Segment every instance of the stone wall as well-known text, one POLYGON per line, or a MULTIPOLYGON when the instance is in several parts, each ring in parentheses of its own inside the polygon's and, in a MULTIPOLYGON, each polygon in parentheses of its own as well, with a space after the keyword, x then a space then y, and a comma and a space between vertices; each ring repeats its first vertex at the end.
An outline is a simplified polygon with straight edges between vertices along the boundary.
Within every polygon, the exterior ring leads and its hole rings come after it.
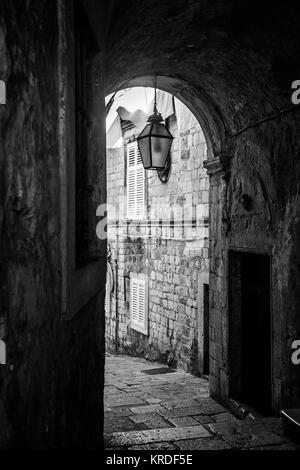
MULTIPOLYGON (((104 278, 99 277, 92 293, 85 286, 83 281, 91 269, 86 265, 83 275, 78 271, 73 274, 80 277, 81 287, 76 289, 76 310, 70 293, 66 296, 65 277, 70 286, 70 271, 66 264, 72 257, 73 248, 65 228, 74 198, 74 188, 70 183, 70 170, 64 166, 66 154, 70 163, 74 158, 71 143, 74 139, 72 113, 70 108, 73 72, 68 75, 68 82, 61 68, 71 66, 72 50, 65 33, 72 32, 72 2, 11 0, 0 4, 0 79, 7 83, 7 104, 0 106, 0 133, 1 201, 0 224, 1 241, 0 250, 1 292, 0 333, 7 347, 7 365, 0 365, 0 448, 98 448, 101 444, 103 373, 104 369, 103 344, 104 329, 102 311, 104 278)), ((96 133, 91 154, 96 151, 99 161, 99 149, 104 143, 105 134, 98 131, 91 120, 90 130, 96 133)), ((104 102, 96 101, 98 108, 96 119, 98 126, 104 112, 104 102)), ((97 169, 102 164, 105 173, 105 160, 98 163, 97 169)))
POLYGON ((225 403, 230 395, 229 386, 231 373, 228 355, 230 312, 228 301, 228 249, 267 253, 271 256, 272 270, 272 339, 272 397, 274 410, 300 406, 300 367, 291 363, 291 343, 300 337, 299 313, 299 194, 299 107, 291 104, 291 85, 300 75, 297 35, 300 14, 294 3, 270 5, 254 0, 242 2, 191 1, 188 5, 167 0, 161 3, 132 0, 121 7, 109 36, 109 48, 107 55, 107 68, 106 93, 130 86, 151 86, 154 71, 158 71, 157 86, 172 93, 188 105, 198 119, 206 136, 208 151, 207 167, 210 177, 210 279, 211 363, 210 392, 225 403), (256 203, 248 214, 240 203, 240 188, 244 188, 256 203), (272 213, 272 225, 268 224, 272 213))
MULTIPOLYGON (((118 284, 116 293, 116 284, 111 297, 111 310, 106 317, 106 342, 108 349, 113 350, 117 347, 119 351, 134 355, 140 355, 152 360, 158 360, 200 374, 198 341, 200 336, 198 306, 201 296, 199 290, 200 274, 207 273, 209 268, 208 239, 208 178, 202 162, 206 159, 206 144, 201 128, 195 120, 195 127, 178 130, 176 118, 174 114, 169 121, 171 135, 175 137, 171 150, 172 167, 168 182, 164 184, 160 181, 155 171, 146 172, 146 192, 147 218, 140 223, 126 220, 126 205, 123 196, 126 192, 124 185, 125 171, 125 149, 108 149, 108 178, 107 182, 108 194, 108 242, 112 251, 114 278, 118 269, 118 284), (149 307, 148 314, 149 335, 144 335, 131 328, 130 319, 129 290, 124 283, 124 275, 128 277, 132 273, 144 273, 148 281, 149 307), (115 223, 112 207, 117 200, 121 200, 118 227, 115 223), (116 336, 116 308, 118 320, 116 336)), ((134 132, 124 134, 125 142, 134 132)))
POLYGON ((290 178, 294 178, 297 165, 288 176, 285 166, 294 157, 293 148, 294 143, 286 137, 295 133, 295 123, 287 116, 278 121, 270 123, 263 123, 258 131, 252 130, 236 138, 230 166, 214 171, 214 167, 207 166, 210 175, 211 233, 211 251, 214 255, 211 260, 210 269, 210 313, 211 331, 210 344, 211 366, 210 373, 211 393, 225 402, 230 395, 230 361, 228 344, 233 341, 230 333, 228 296, 228 263, 230 250, 269 255, 271 264, 271 307, 272 401, 273 409, 279 411, 282 407, 299 406, 299 368, 291 363, 292 350, 291 345, 299 334, 299 318, 295 312, 299 304, 297 284, 299 273, 297 269, 298 259, 298 252, 295 247, 299 213, 298 198, 289 182, 290 178), (242 194, 247 194, 251 200, 250 208, 243 207, 242 194), (284 163, 280 149, 283 144, 285 148, 284 163), (275 137, 278 132, 281 137, 281 143, 276 142, 275 137), (280 176, 277 172, 281 166, 280 176))

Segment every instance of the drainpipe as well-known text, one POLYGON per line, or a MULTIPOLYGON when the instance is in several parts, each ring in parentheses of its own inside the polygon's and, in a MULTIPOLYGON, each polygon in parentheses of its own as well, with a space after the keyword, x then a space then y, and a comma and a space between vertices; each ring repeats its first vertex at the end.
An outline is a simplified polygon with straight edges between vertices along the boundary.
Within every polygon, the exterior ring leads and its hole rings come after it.
POLYGON ((118 233, 116 233, 116 256, 114 261, 115 265, 115 293, 116 291, 115 298, 115 308, 116 316, 115 337, 115 353, 117 356, 118 352, 118 341, 119 337, 118 333, 119 323, 118 300, 118 260, 119 244, 118 233))
POLYGON ((117 257, 114 261, 115 263, 116 281, 115 279, 116 298, 116 318, 115 337, 115 353, 117 356, 118 352, 118 329, 119 325, 118 310, 118 262, 117 257))

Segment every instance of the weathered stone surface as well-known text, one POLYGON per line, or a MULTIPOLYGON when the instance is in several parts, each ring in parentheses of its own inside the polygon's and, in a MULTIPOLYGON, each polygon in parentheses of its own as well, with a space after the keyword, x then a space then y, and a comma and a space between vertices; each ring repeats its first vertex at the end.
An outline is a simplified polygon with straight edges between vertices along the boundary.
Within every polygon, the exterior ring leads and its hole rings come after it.
MULTIPOLYGON (((201 397, 203 380, 182 372, 178 372, 177 387, 197 388, 197 382, 199 386, 199 394, 195 400, 186 399, 179 402, 175 397, 169 402, 163 402, 158 405, 136 406, 129 410, 125 408, 113 408, 112 412, 106 413, 105 429, 107 442, 107 446, 112 449, 127 448, 139 450, 146 449, 210 450, 247 449, 266 449, 281 448, 294 449, 298 448, 283 435, 282 422, 280 418, 260 418, 240 420, 235 417, 227 410, 209 397, 201 397), (201 430, 208 430, 208 435, 191 437, 191 427, 198 428, 199 424, 201 430), (134 431, 147 429, 154 431, 161 430, 157 433, 146 434, 142 433, 134 434, 134 431), (128 441, 125 430, 132 430, 128 441), (120 418, 123 410, 127 419, 120 418), (171 432, 161 434, 162 430, 167 430, 171 432), (176 434, 176 429, 181 429, 180 434, 176 434), (174 412, 175 416, 168 416, 174 412), (112 442, 109 435, 113 435, 112 442), (151 444, 153 438, 155 443, 151 444), (190 414, 195 412, 200 414, 190 414)), ((133 373, 143 369, 147 362, 142 359, 135 361, 131 358, 122 356, 116 357, 107 356, 106 375, 112 379, 119 376, 123 383, 126 373, 135 383, 136 379, 133 373)), ((150 396, 162 385, 162 378, 158 375, 152 377, 150 389, 147 383, 140 385, 136 393, 147 389, 150 396)), ((163 381, 165 388, 174 388, 174 397, 177 396, 176 385, 173 381, 171 373, 163 381)), ((121 388, 118 393, 123 396, 121 388)), ((130 388, 129 377, 127 383, 130 388)), ((150 397, 146 403, 150 403, 150 397)))
MULTIPOLYGON (((123 199, 125 189, 126 160, 124 156, 125 148, 107 150, 107 181, 109 210, 108 215, 108 240, 113 257, 117 259, 119 272, 145 273, 147 280, 149 305, 148 312, 149 335, 142 335, 130 327, 130 319, 129 290, 124 301, 124 284, 119 282, 119 292, 114 291, 110 297, 110 307, 106 314, 106 343, 109 351, 114 350, 116 338, 116 305, 118 305, 118 343, 119 351, 141 356, 199 373, 200 369, 198 354, 198 333, 199 327, 197 318, 199 281, 200 274, 208 271, 207 231, 208 203, 204 197, 208 192, 208 177, 202 163, 206 156, 206 146, 204 136, 200 127, 196 120, 192 120, 189 128, 178 128, 175 116, 169 119, 169 128, 174 138, 171 150, 172 172, 167 184, 163 186, 154 171, 145 174, 147 193, 148 221, 141 221, 127 225, 126 214, 126 203, 123 199), (187 217, 185 229, 177 220, 183 213, 187 217), (170 226, 170 211, 173 211, 177 227, 170 226), (163 227, 159 228, 158 219, 163 219, 163 227), (119 219, 116 227, 116 213, 119 219), (115 208, 117 203, 119 210, 115 208)), ((124 138, 125 144, 136 132, 136 128, 125 131, 124 138)), ((186 392, 191 399, 194 395, 192 391, 186 392)))
POLYGON ((174 425, 174 426, 179 427, 188 426, 199 425, 199 421, 195 420, 193 417, 189 416, 185 416, 183 417, 178 417, 168 418, 168 421, 174 425))
POLYGON ((165 412, 165 409, 159 404, 150 404, 152 405, 142 406, 141 406, 137 408, 132 408, 133 413, 138 414, 143 414, 143 413, 147 414, 152 412, 163 413, 165 412))
POLYGON ((164 417, 174 417, 199 415, 204 414, 209 415, 213 415, 216 413, 222 413, 227 410, 222 406, 217 403, 212 401, 208 403, 201 403, 201 399, 197 399, 198 403, 198 406, 177 407, 173 407, 164 413, 164 417))
POLYGON ((226 412, 225 413, 221 413, 216 415, 211 415, 212 420, 213 420, 217 423, 231 421, 240 421, 230 413, 226 412))
POLYGON ((146 421, 148 422, 144 423, 147 429, 153 430, 154 429, 162 429, 171 428, 174 426, 162 418, 159 418, 161 419, 146 421))
POLYGON ((120 392, 120 388, 114 387, 116 386, 110 386, 108 384, 105 388, 105 396, 108 397, 112 395, 119 394, 120 392))
POLYGON ((269 451, 294 451, 298 451, 300 450, 300 446, 296 444, 289 443, 289 444, 269 445, 264 446, 250 447, 249 450, 253 450, 258 451, 258 450, 269 451))
POLYGON ((210 398, 206 397, 202 397, 198 398, 196 397, 195 399, 200 405, 204 412, 208 414, 212 414, 223 413, 227 411, 226 408, 221 405, 214 400, 210 398))
POLYGON ((137 422, 135 423, 144 422, 150 421, 155 419, 159 419, 161 418, 159 414, 155 412, 148 412, 150 413, 145 413, 134 415, 134 413, 131 417, 132 421, 137 422))
POLYGON ((146 401, 150 404, 157 404, 161 403, 162 400, 158 398, 154 398, 149 396, 148 397, 146 401))
MULTIPOLYGON (((227 274, 228 250, 237 248, 247 252, 272 253, 271 277, 272 281, 272 393, 275 409, 300 407, 300 369, 291 364, 291 342, 299 337, 300 319, 298 313, 300 301, 300 264, 299 181, 300 177, 298 117, 299 107, 291 105, 291 84, 295 77, 295 70, 299 71, 299 58, 297 54, 299 11, 280 3, 272 6, 271 21, 269 5, 258 1, 235 2, 190 2, 188 6, 178 4, 168 0, 152 8, 147 0, 135 0, 122 8, 110 33, 110 46, 107 56, 107 93, 129 86, 153 86, 153 70, 159 70, 159 86, 174 94, 188 104, 198 119, 206 136, 209 153, 210 191, 210 308, 211 338, 210 351, 212 367, 210 381, 211 392, 226 401, 230 387, 228 369, 228 341, 230 337, 227 274), (240 196, 246 191, 253 201, 252 208, 248 211, 242 206, 240 196)), ((139 355, 145 349, 136 342, 139 355)))
POLYGON ((265 428, 269 431, 281 436, 284 437, 284 428, 282 418, 274 417, 262 417, 261 422, 265 428))
POLYGON ((105 420, 105 424, 104 429, 105 433, 111 433, 120 431, 125 432, 127 432, 137 430, 142 430, 149 429, 142 423, 133 423, 133 421, 128 417, 123 417, 117 416, 119 417, 113 417, 106 419, 105 420))
POLYGON ((201 424, 213 423, 215 421, 213 417, 213 415, 208 415, 210 416, 204 415, 197 415, 192 417, 201 424))
POLYGON ((128 450, 132 450, 139 451, 148 450, 148 451, 152 450, 154 451, 163 450, 167 451, 172 450, 177 450, 178 448, 176 444, 171 442, 158 442, 154 444, 149 444, 130 446, 129 445, 128 450))
POLYGON ((199 404, 200 403, 193 399, 180 400, 180 402, 178 399, 174 399, 167 402, 162 401, 161 404, 162 406, 168 410, 172 410, 174 408, 184 407, 187 408, 198 406, 199 404))
POLYGON ((125 408, 121 407, 122 408, 113 408, 111 412, 112 412, 113 415, 118 416, 129 416, 133 415, 133 413, 129 408, 125 408))
POLYGON ((261 445, 275 445, 284 443, 286 439, 272 432, 268 431, 260 421, 254 421, 251 425, 249 422, 239 421, 228 421, 228 422, 212 424, 207 424, 210 431, 220 436, 233 447, 242 448, 249 448, 261 445))
POLYGON ((189 426, 180 428, 158 429, 143 431, 119 432, 104 435, 107 446, 118 445, 127 446, 137 444, 142 444, 154 442, 171 441, 186 439, 201 438, 211 437, 211 435, 203 426, 200 425, 196 426, 189 426))
POLYGON ((238 435, 223 435, 224 442, 225 441, 233 447, 242 448, 250 448, 259 446, 270 445, 282 444, 282 439, 278 436, 276 434, 265 431, 260 433, 255 434, 247 433, 242 433, 238 435))
POLYGON ((190 416, 204 414, 201 406, 196 406, 198 407, 190 407, 172 408, 171 410, 163 411, 162 410, 162 415, 166 418, 173 418, 177 417, 190 416))
MULTIPOLYGON (((249 426, 246 422, 236 422, 228 421, 230 422, 220 423, 213 423, 208 425, 209 430, 215 434, 221 435, 221 436, 233 434, 238 434, 242 429, 242 432, 247 432, 252 428, 253 430, 253 426, 249 426)), ((255 426, 259 426, 257 422, 255 422, 255 426)))
MULTIPOLYGON (((68 151, 68 164, 74 164, 75 153, 70 148, 74 141, 72 101, 74 75, 72 60, 73 55, 71 42, 67 47, 66 21, 71 18, 70 12, 64 12, 64 2, 34 1, 24 2, 13 0, 8 2, 0 1, 0 78, 6 82, 7 99, 5 105, 0 105, 0 239, 0 273, 1 291, 0 310, 1 336, 5 334, 8 356, 8 366, 0 370, 0 448, 100 448, 103 421, 102 398, 104 366, 103 340, 104 336, 103 305, 104 277, 97 280, 97 288, 90 295, 88 283, 82 282, 79 288, 68 291, 78 296, 79 304, 66 303, 66 258, 73 265, 72 243, 68 240, 65 226, 72 218, 72 207, 76 189, 68 176, 67 188, 65 184, 66 171, 64 157, 68 151), (71 71, 67 79, 62 69, 70 67, 71 71), (70 316, 66 322, 67 309, 70 316)), ((104 152, 104 129, 96 132, 89 148, 89 157, 102 146, 104 152)), ((98 95, 92 96, 97 104, 97 124, 102 120, 105 105, 98 102, 98 95)), ((91 133, 95 130, 95 120, 91 118, 89 129, 91 133)), ((94 196, 100 204, 99 191, 94 196)), ((91 236, 95 236, 95 229, 91 228, 91 236)), ((84 271, 90 275, 90 265, 84 271)))
POLYGON ((140 405, 142 405, 146 404, 146 401, 139 398, 133 395, 129 396, 125 395, 119 396, 120 395, 115 395, 109 399, 106 400, 106 403, 112 408, 125 407, 129 407, 135 405, 135 406, 140 405))
POLYGON ((216 450, 229 450, 232 448, 229 444, 224 441, 220 439, 214 438, 215 439, 210 439, 204 438, 206 439, 196 439, 180 441, 176 442, 176 445, 179 449, 184 450, 207 450, 211 451, 216 450))

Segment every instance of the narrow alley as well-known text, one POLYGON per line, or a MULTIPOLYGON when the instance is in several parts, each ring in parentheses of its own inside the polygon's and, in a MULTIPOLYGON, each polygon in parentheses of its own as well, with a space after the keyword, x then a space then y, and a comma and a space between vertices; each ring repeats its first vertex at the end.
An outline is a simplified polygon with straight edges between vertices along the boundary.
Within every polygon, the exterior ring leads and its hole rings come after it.
POLYGON ((299 450, 300 447, 284 436, 282 427, 281 418, 247 418, 243 420, 238 419, 225 408, 209 397, 208 380, 193 376, 182 371, 170 369, 161 364, 150 362, 140 358, 108 355, 106 359, 105 414, 105 449, 110 450, 232 450, 238 449, 261 450, 299 450))
POLYGON ((139 470, 143 470, 142 454, 186 451, 193 456, 193 450, 247 450, 229 453, 246 459, 248 450, 300 450, 300 1, 274 2, 253 0, 0 0, 0 451, 73 450, 77 465, 77 451, 97 451, 100 457, 107 455, 107 465, 114 465, 123 450, 151 450, 141 453, 139 470))

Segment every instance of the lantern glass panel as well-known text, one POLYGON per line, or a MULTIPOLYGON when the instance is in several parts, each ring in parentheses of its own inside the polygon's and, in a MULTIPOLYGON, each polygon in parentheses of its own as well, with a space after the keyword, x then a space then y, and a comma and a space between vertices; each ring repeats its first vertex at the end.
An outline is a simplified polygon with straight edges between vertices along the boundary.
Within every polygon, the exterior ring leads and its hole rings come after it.
POLYGON ((152 124, 151 129, 151 135, 154 135, 168 137, 171 139, 172 139, 172 137, 170 133, 166 127, 162 124, 154 121, 152 124))
POLYGON ((151 130, 151 125, 150 123, 146 125, 138 137, 138 139, 142 137, 148 136, 150 134, 151 130))
POLYGON ((150 139, 149 137, 145 137, 143 138, 139 138, 138 140, 138 144, 142 160, 143 164, 145 169, 151 168, 151 163, 150 144, 150 139))
POLYGON ((151 136, 151 145, 152 161, 152 165, 151 165, 153 168, 162 169, 165 167, 166 160, 171 146, 172 140, 167 138, 161 137, 151 136))

